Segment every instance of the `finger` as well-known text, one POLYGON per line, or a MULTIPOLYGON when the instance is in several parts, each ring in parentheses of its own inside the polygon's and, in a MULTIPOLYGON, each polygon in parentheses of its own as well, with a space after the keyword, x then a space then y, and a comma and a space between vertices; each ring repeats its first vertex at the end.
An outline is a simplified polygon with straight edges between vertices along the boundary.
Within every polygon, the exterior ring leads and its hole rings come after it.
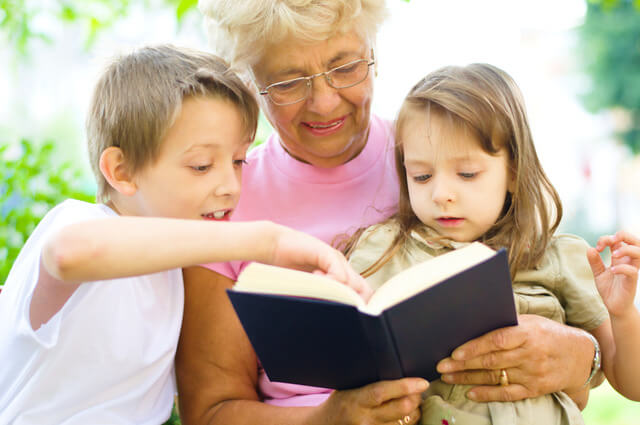
POLYGON ((405 423, 411 423, 411 419, 416 417, 415 412, 419 407, 422 400, 421 394, 413 394, 408 396, 390 400, 378 408, 375 413, 375 417, 382 422, 396 421, 394 422, 399 425, 398 418, 400 418, 405 423), (405 417, 410 417, 406 422, 404 419, 405 417))
POLYGON ((394 418, 389 421, 384 422, 385 425, 410 425, 417 424, 421 416, 421 413, 419 409, 414 409, 413 411, 407 414, 400 417, 394 418))
POLYGON ((627 256, 632 261, 640 261, 640 246, 630 245, 622 245, 620 248, 616 249, 612 252, 612 257, 617 258, 621 258, 627 256))
POLYGON ((628 264, 621 264, 611 267, 611 270, 613 274, 626 276, 633 281, 636 281, 638 277, 638 268, 632 265, 628 264))
POLYGON ((514 385, 502 386, 480 386, 472 388, 471 390, 467 392, 467 397, 473 401, 484 402, 496 401, 503 402, 516 401, 532 397, 533 395, 529 389, 519 384, 512 384, 514 385))
POLYGON ((640 246, 640 239, 637 237, 626 231, 618 231, 615 235, 615 239, 621 241, 625 242, 625 243, 637 246, 640 246))
POLYGON ((589 248, 587 251, 587 258, 593 274, 595 278, 606 271, 606 267, 603 262, 597 249, 589 248))
POLYGON ((477 385, 500 385, 500 380, 501 370, 505 370, 509 384, 515 384, 521 382, 521 371, 517 368, 505 368, 503 369, 496 369, 486 370, 488 369, 473 370, 462 372, 447 374, 443 374, 441 377, 442 381, 448 384, 477 385))
POLYGON ((616 236, 610 235, 604 235, 606 236, 601 236, 598 240, 596 245, 596 249, 601 252, 608 246, 612 245, 616 242, 615 237, 616 236))
POLYGON ((361 394, 359 396, 361 404, 372 407, 378 406, 393 399, 404 397, 413 394, 419 394, 425 391, 428 387, 428 382, 421 378, 404 378, 399 380, 389 381, 383 381, 367 385, 360 390, 361 394))
POLYGON ((523 344, 526 340, 527 335, 517 326, 510 326, 493 331, 467 342, 454 350, 451 357, 455 360, 463 361, 477 357, 481 355, 498 351, 515 349, 523 344))

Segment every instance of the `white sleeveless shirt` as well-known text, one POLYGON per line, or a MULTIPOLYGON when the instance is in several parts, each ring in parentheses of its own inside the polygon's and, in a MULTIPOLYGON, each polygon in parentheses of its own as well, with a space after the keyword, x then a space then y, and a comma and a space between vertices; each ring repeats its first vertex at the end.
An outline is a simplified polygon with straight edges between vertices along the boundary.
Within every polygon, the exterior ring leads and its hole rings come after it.
POLYGON ((47 237, 64 226, 80 221, 104 218, 118 215, 106 206, 68 200, 51 210, 40 223, 21 251, 0 294, 0 425, 55 424, 76 425, 161 424, 170 416, 175 390, 173 362, 179 336, 184 302, 182 275, 179 269, 143 276, 86 283, 80 285, 58 313, 36 331, 31 328, 29 310, 30 302, 37 280, 42 246, 47 237))

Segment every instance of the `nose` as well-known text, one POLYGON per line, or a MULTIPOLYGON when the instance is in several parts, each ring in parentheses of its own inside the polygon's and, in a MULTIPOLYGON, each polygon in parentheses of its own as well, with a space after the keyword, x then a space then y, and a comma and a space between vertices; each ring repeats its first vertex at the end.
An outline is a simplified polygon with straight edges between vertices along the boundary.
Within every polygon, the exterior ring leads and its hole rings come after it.
POLYGON ((241 186, 241 176, 240 169, 235 168, 232 164, 226 166, 217 173, 214 192, 217 197, 229 197, 236 196, 239 194, 241 186))
POLYGON ((307 107, 309 111, 322 115, 328 115, 336 109, 340 102, 340 95, 337 90, 329 85, 325 77, 321 75, 315 78, 311 82, 311 92, 307 101, 307 107))
POLYGON ((452 185, 446 178, 433 176, 432 185, 432 199, 436 204, 443 205, 455 201, 455 196, 454 189, 452 185))

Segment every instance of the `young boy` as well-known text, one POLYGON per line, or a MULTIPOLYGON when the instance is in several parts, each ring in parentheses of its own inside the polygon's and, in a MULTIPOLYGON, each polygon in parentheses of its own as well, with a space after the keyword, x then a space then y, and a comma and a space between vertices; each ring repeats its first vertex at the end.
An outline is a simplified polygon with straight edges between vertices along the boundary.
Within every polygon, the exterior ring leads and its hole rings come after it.
POLYGON ((169 417, 175 392, 173 364, 183 313, 183 285, 180 267, 238 258, 327 273, 363 292, 364 284, 338 252, 312 237, 268 222, 226 223, 238 200, 242 165, 256 129, 258 108, 254 98, 222 61, 213 55, 167 46, 143 48, 114 60, 103 73, 95 90, 87 122, 90 159, 98 181, 98 205, 68 199, 50 211, 33 233, 14 264, 0 297, 0 424, 160 424, 169 417))

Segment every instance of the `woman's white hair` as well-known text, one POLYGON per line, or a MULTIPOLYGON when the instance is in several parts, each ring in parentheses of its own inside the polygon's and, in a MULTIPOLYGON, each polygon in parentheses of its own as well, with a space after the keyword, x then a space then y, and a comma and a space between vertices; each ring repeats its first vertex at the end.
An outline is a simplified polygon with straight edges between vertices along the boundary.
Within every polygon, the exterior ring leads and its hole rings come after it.
POLYGON ((224 58, 237 70, 243 72, 258 61, 268 47, 289 38, 302 42, 314 42, 326 40, 335 35, 353 30, 366 41, 373 45, 379 28, 387 14, 385 0, 199 0, 199 7, 204 15, 210 42, 216 53, 224 58))

